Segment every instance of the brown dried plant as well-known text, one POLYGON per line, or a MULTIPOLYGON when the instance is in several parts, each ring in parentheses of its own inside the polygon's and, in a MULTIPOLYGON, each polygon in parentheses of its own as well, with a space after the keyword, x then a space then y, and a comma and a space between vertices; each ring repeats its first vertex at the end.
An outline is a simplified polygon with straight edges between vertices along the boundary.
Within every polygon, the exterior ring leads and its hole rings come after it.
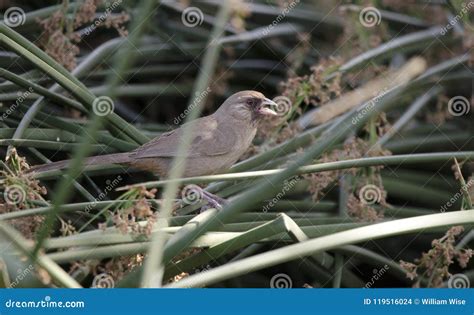
MULTIPOLYGON (((118 207, 110 213, 113 224, 123 234, 131 233, 136 236, 144 236, 149 237, 152 232, 153 226, 156 221, 156 214, 153 209, 149 199, 154 199, 157 190, 155 189, 148 190, 142 187, 138 188, 133 188, 119 198, 123 200, 131 200, 125 207, 118 207)), ((103 229, 107 226, 104 222, 98 226, 103 229)))
POLYGON ((76 56, 80 53, 80 49, 78 45, 82 40, 79 29, 85 26, 91 28, 95 28, 99 26, 103 26, 107 28, 113 28, 117 30, 121 36, 126 36, 127 32, 123 25, 129 20, 129 15, 123 12, 117 15, 112 15, 110 11, 106 10, 97 21, 101 23, 93 23, 96 19, 97 8, 104 3, 104 0, 85 0, 78 8, 73 18, 70 18, 68 14, 68 1, 64 1, 61 7, 49 17, 38 22, 42 28, 42 32, 39 39, 39 46, 49 55, 67 69, 72 71, 76 66, 76 56))
MULTIPOLYGON (((4 170, 0 170, 0 174, 3 178, 0 183, 3 193, 0 197, 0 213, 6 213, 34 207, 36 207, 34 201, 45 201, 43 196, 47 194, 46 188, 40 184, 40 182, 34 178, 32 173, 27 172, 30 168, 25 158, 18 155, 17 151, 13 148, 9 153, 4 164, 4 170)), ((28 216, 30 217, 19 218, 11 220, 12 225, 22 233, 27 239, 33 239, 36 232, 43 222, 43 216, 28 216)))
POLYGON ((301 132, 301 129, 297 123, 292 120, 303 112, 302 106, 306 105, 317 106, 321 105, 341 95, 341 90, 340 82, 341 78, 339 74, 335 75, 332 79, 326 79, 326 76, 331 73, 340 66, 343 60, 333 57, 322 59, 318 64, 311 68, 311 74, 307 75, 290 77, 286 82, 281 83, 282 89, 282 95, 288 99, 289 103, 284 109, 279 119, 266 119, 261 122, 258 130, 257 139, 266 139, 266 144, 278 144, 292 138, 301 132))
POLYGON ((441 287, 444 281, 450 277, 449 267, 454 263, 455 258, 461 268, 466 268, 469 261, 473 254, 473 249, 461 249, 455 247, 455 240, 465 229, 461 226, 452 226, 442 238, 433 240, 432 243, 432 248, 427 252, 422 253, 421 258, 417 258, 413 263, 400 260, 400 265, 407 273, 408 278, 416 281, 413 287, 421 287, 421 278, 423 277, 427 279, 426 287, 441 287))

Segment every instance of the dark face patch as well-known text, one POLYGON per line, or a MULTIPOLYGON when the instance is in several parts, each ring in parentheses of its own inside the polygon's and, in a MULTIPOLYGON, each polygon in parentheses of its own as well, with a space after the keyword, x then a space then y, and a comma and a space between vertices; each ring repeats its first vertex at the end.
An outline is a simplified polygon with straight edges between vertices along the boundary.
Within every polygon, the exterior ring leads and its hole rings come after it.
POLYGON ((246 104, 251 114, 253 124, 254 123, 256 123, 259 119, 261 115, 259 114, 259 110, 261 106, 262 100, 261 98, 253 97, 248 97, 246 100, 246 104))
POLYGON ((259 108, 262 101, 260 98, 252 97, 248 97, 246 100, 246 104, 248 107, 252 112, 256 112, 259 108))

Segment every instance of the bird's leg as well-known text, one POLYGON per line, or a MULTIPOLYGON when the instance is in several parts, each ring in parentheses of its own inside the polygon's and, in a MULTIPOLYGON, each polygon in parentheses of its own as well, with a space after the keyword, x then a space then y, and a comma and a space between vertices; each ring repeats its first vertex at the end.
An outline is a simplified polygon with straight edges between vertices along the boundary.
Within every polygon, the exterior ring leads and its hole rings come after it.
POLYGON ((228 201, 225 199, 201 189, 200 193, 203 200, 207 201, 207 205, 205 205, 201 208, 200 213, 201 213, 211 208, 213 208, 217 210, 221 210, 224 206, 228 204, 228 201))
POLYGON ((194 204, 201 201, 205 201, 208 203, 201 208, 201 212, 202 212, 210 208, 214 208, 218 210, 222 209, 226 205, 228 204, 228 201, 225 199, 206 191, 200 187, 196 185, 191 184, 183 188, 182 193, 182 197, 184 202, 188 204, 194 204))
POLYGON ((202 195, 203 199, 205 199, 211 207, 218 209, 222 209, 223 207, 229 203, 227 200, 218 196, 208 192, 204 190, 202 190, 202 195))

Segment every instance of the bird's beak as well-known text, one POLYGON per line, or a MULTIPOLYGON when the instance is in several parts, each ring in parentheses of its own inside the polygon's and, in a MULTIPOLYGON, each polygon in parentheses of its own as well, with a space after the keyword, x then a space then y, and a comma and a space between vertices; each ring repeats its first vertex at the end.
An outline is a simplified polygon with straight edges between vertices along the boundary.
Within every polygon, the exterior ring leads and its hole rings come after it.
POLYGON ((271 106, 272 106, 276 108, 278 107, 278 104, 272 100, 267 98, 264 98, 263 102, 262 100, 261 106, 258 111, 259 113, 260 114, 266 116, 278 116, 278 113, 268 107, 271 106))

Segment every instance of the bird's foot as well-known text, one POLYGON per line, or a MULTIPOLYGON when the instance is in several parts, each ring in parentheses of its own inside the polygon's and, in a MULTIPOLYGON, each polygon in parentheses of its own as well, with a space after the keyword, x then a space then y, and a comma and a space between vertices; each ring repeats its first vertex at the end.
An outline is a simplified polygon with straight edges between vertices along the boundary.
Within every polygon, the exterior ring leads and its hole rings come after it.
POLYGON ((220 210, 229 202, 225 199, 206 191, 197 185, 191 184, 183 188, 182 193, 182 198, 185 204, 195 204, 204 201, 208 202, 201 208, 201 213, 208 209, 213 208, 220 210))
POLYGON ((207 207, 205 206, 201 209, 201 213, 202 212, 210 208, 214 208, 218 210, 221 210, 224 206, 228 204, 227 200, 204 190, 202 190, 202 195, 203 199, 207 201, 207 207))

